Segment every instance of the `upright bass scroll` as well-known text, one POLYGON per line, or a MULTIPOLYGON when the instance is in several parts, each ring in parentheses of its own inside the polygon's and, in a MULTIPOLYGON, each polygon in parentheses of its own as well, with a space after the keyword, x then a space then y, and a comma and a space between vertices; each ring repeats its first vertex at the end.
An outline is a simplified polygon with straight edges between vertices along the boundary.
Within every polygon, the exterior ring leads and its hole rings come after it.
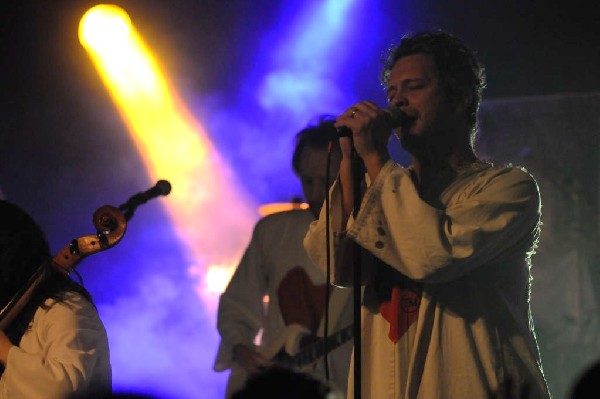
MULTIPOLYGON (((126 228, 126 222, 123 213, 113 206, 106 205, 97 209, 93 216, 93 222, 97 230, 97 234, 84 236, 73 240, 49 261, 54 268, 64 274, 69 275, 76 265, 86 256, 109 248, 117 244, 125 234, 126 228)), ((26 284, 13 295, 11 299, 0 312, 0 330, 4 331, 25 306, 38 286, 49 274, 47 262, 43 262, 37 269, 26 284)))
POLYGON ((69 274, 74 268, 84 257, 110 248, 117 244, 125 234, 127 221, 132 217, 135 210, 138 206, 145 203, 149 200, 160 195, 166 195, 170 193, 171 187, 170 183, 165 180, 159 180, 154 187, 146 191, 131 196, 128 200, 117 208, 110 205, 106 205, 99 208, 94 212, 93 218, 93 222, 98 234, 85 236, 75 239, 61 250, 52 260, 53 264, 58 267, 60 271, 69 274))
POLYGON ((96 234, 87 235, 74 239, 47 262, 40 265, 25 285, 14 294, 9 302, 0 310, 0 330, 5 331, 10 324, 28 302, 33 292, 49 273, 48 263, 56 270, 68 276, 82 259, 88 256, 115 246, 122 238, 126 231, 127 220, 132 216, 136 207, 159 195, 167 195, 170 191, 170 183, 162 179, 155 187, 147 191, 133 196, 125 203, 118 208, 110 205, 101 206, 94 212, 92 220, 96 230, 96 234))
POLYGON ((53 257, 52 262, 62 273, 69 274, 74 268, 84 257, 110 248, 117 244, 122 238, 126 231, 126 222, 124 214, 117 208, 109 205, 105 205, 97 209, 93 216, 93 223, 97 230, 97 234, 84 236, 72 240, 71 243, 62 248, 57 255, 53 257))

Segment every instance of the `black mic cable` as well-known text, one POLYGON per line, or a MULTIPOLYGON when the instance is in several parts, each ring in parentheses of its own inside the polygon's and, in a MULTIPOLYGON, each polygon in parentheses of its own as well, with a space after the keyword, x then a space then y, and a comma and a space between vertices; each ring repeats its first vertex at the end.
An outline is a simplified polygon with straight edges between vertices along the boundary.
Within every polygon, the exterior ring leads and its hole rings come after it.
POLYGON ((330 199, 329 195, 330 185, 331 163, 333 144, 333 139, 329 141, 327 149, 327 157, 325 179, 325 205, 326 241, 326 272, 325 295, 324 320, 324 342, 323 340, 324 366, 325 374, 327 383, 330 379, 329 375, 328 354, 328 335, 329 313, 330 288, 331 284, 330 271, 331 271, 330 242, 330 199))

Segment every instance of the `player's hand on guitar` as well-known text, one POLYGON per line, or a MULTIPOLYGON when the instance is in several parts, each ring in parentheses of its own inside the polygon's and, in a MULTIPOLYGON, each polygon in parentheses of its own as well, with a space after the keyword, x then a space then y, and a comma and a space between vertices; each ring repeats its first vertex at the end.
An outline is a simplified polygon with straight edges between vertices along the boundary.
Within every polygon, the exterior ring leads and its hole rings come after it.
POLYGON ((272 362, 270 360, 253 349, 241 344, 238 344, 233 347, 233 360, 243 367, 249 374, 253 374, 259 371, 264 368, 272 365, 272 362))

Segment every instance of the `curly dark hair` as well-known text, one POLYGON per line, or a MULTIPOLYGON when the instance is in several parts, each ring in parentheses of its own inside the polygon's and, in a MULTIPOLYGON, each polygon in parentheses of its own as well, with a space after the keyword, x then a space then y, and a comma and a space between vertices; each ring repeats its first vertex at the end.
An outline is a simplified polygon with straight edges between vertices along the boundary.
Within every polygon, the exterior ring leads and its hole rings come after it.
POLYGON ((335 116, 327 114, 323 114, 318 116, 299 132, 295 135, 295 146, 292 158, 292 168, 295 174, 300 175, 299 167, 300 159, 304 148, 309 147, 318 149, 327 147, 331 140, 334 147, 339 149, 339 143, 336 139, 338 136, 338 132, 334 125, 335 121, 335 116))
POLYGON ((415 54, 427 54, 432 56, 437 69, 443 90, 451 101, 460 102, 467 98, 469 102, 465 116, 471 127, 471 137, 474 138, 477 125, 477 115, 486 83, 485 69, 478 59, 475 51, 469 47, 459 38, 449 33, 438 30, 431 32, 423 32, 412 35, 407 35, 403 37, 398 45, 393 45, 388 49, 387 54, 383 62, 383 68, 380 79, 383 86, 387 86, 392 68, 400 58, 415 54))

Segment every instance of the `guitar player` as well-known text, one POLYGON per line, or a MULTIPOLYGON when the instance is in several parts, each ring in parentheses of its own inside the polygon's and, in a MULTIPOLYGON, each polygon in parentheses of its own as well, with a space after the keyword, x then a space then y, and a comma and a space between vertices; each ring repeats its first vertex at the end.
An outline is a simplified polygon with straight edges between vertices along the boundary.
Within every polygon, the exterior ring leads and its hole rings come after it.
POLYGON ((329 292, 327 362, 325 368, 322 340, 324 329, 326 275, 310 261, 303 247, 303 240, 312 221, 318 216, 329 186, 337 175, 341 156, 333 117, 320 116, 317 122, 309 125, 296 134, 296 143, 292 159, 292 168, 300 180, 308 209, 295 209, 276 213, 263 217, 255 226, 251 240, 231 280, 219 302, 217 325, 221 340, 214 366, 215 371, 231 370, 227 386, 226 399, 243 387, 248 376, 271 365, 285 365, 301 372, 306 372, 326 382, 345 396, 352 343, 351 335, 352 313, 351 291, 332 287, 329 292), (260 331, 261 335, 259 346, 254 343, 260 331), (262 301, 268 296, 268 306, 262 301), (327 150, 331 141, 331 151, 327 150))

